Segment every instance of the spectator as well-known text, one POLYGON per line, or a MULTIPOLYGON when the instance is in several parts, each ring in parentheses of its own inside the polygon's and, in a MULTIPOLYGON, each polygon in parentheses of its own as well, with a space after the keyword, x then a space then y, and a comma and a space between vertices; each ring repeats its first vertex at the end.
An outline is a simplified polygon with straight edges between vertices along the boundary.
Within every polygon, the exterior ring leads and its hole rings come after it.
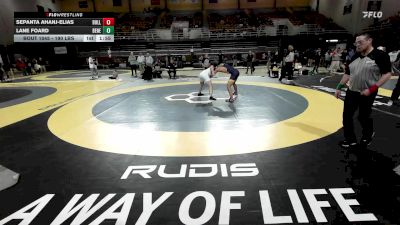
POLYGON ((153 78, 162 78, 161 73, 162 75, 161 62, 159 59, 157 59, 154 65, 153 74, 153 78))
POLYGON ((112 57, 112 52, 110 46, 107 51, 107 54, 110 60, 112 57))
POLYGON ((6 80, 6 74, 3 68, 2 63, 0 63, 0 80, 1 82, 5 82, 6 80))
POLYGON ((325 60, 325 68, 328 68, 328 64, 329 66, 331 62, 331 55, 330 50, 327 50, 325 54, 324 60, 325 58, 324 62, 325 60))
POLYGON ((47 72, 46 67, 46 62, 42 59, 44 58, 40 57, 38 59, 38 63, 40 66, 40 73, 43 73, 47 72))
POLYGON ((266 62, 268 72, 269 72, 271 65, 272 56, 270 51, 268 51, 266 55, 267 63, 266 62))
POLYGON ((203 64, 204 58, 201 54, 200 57, 199 56, 198 60, 201 64, 202 62, 203 64))
POLYGON ((210 63, 207 53, 204 57, 204 59, 202 63, 203 68, 206 69, 210 67, 210 63))
POLYGON ((237 67, 237 61, 238 63, 237 56, 235 55, 232 56, 233 62, 233 67, 237 67))
POLYGON ((177 66, 178 68, 182 68, 183 67, 182 64, 182 59, 180 55, 178 58, 177 56, 177 66))
POLYGON ((133 54, 133 52, 130 52, 130 54, 128 58, 128 60, 131 70, 131 74, 132 78, 133 76, 137 77, 137 74, 138 62, 136 58, 133 54), (135 75, 134 76, 133 71, 135 71, 135 75))
POLYGON ((175 61, 173 57, 170 57, 170 61, 168 67, 167 66, 168 70, 169 79, 176 79, 176 66, 175 61))
POLYGON ((334 50, 331 54, 332 60, 331 65, 329 69, 330 72, 336 72, 339 68, 340 70, 340 66, 341 58, 342 54, 341 54, 342 52, 340 48, 338 48, 334 50))
POLYGON ((28 75, 32 75, 32 65, 30 61, 28 60, 30 59, 24 59, 26 67, 26 72, 28 75))
POLYGON ((193 45, 190 50, 190 53, 192 57, 193 60, 194 57, 194 50, 193 45))
POLYGON ((274 62, 278 64, 281 63, 281 58, 282 58, 280 53, 278 52, 280 51, 277 51, 273 54, 272 59, 273 64, 274 62))
POLYGON ((13 80, 14 74, 13 76, 12 64, 8 63, 7 63, 3 66, 4 72, 5 70, 5 75, 8 80, 11 81, 13 80))
POLYGON ((291 45, 289 45, 288 48, 288 53, 286 57, 284 59, 285 64, 282 71, 281 76, 279 79, 280 82, 284 77, 288 76, 287 80, 292 80, 293 75, 293 71, 294 55, 294 47, 291 45))
POLYGON ((185 67, 186 63, 186 56, 184 55, 182 55, 182 67, 185 67))
POLYGON ((34 71, 36 75, 37 74, 41 72, 40 65, 39 65, 37 60, 35 58, 32 60, 33 68, 34 71))
POLYGON ((255 70, 256 60, 256 55, 253 51, 253 54, 251 66, 251 74, 253 74, 255 70))
POLYGON ((313 74, 314 72, 315 71, 318 75, 318 69, 320 65, 321 57, 322 57, 321 54, 321 50, 322 49, 318 48, 315 53, 314 56, 314 67, 312 71, 313 74))
MULTIPOLYGON (((395 75, 400 76, 400 51, 396 51, 398 52, 392 52, 392 54, 390 54, 390 58, 392 65, 392 69, 395 75)), ((397 105, 399 105, 400 87, 400 77, 399 77, 395 86, 395 87, 392 92, 390 100, 388 102, 388 106, 397 105)))
POLYGON ((23 75, 23 76, 27 76, 28 75, 27 73, 25 61, 21 58, 20 58, 16 60, 16 68, 20 71, 22 71, 23 75))
POLYGON ((223 63, 223 55, 221 50, 220 49, 218 56, 218 62, 219 64, 223 63))
POLYGON ((139 70, 142 75, 144 73, 145 65, 145 58, 143 54, 144 53, 140 53, 140 54, 137 59, 138 64, 139 66, 139 70))
POLYGON ((248 53, 246 62, 247 62, 246 70, 246 74, 248 74, 248 70, 250 66, 251 73, 252 75, 253 69, 252 71, 253 65, 252 66, 253 62, 253 55, 251 51, 248 52, 250 53, 248 53))
POLYGON ((145 59, 145 63, 147 67, 151 67, 153 66, 154 60, 152 56, 148 53, 147 52, 145 59))
POLYGON ((118 73, 116 69, 114 69, 112 76, 109 77, 109 79, 118 79, 118 73))
POLYGON ((97 64, 96 59, 92 56, 91 55, 88 59, 88 62, 92 77, 92 79, 96 79, 96 75, 98 79, 99 77, 100 79, 100 77, 97 70, 97 64))
POLYGON ((145 70, 142 77, 145 80, 152 80, 153 73, 152 69, 154 61, 152 57, 149 53, 147 53, 145 59, 145 70))
POLYGON ((350 62, 355 53, 354 49, 352 48, 351 47, 348 51, 348 53, 346 57, 346 63, 350 62))

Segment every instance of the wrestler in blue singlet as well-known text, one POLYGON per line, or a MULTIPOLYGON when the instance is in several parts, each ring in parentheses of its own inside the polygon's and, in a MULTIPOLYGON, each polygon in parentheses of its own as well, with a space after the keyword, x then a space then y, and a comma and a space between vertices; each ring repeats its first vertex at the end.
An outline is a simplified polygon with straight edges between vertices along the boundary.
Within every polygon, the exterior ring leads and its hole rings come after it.
POLYGON ((235 80, 236 81, 238 79, 239 75, 239 71, 233 67, 228 64, 224 64, 222 65, 226 68, 228 73, 231 74, 230 78, 231 80, 235 80))

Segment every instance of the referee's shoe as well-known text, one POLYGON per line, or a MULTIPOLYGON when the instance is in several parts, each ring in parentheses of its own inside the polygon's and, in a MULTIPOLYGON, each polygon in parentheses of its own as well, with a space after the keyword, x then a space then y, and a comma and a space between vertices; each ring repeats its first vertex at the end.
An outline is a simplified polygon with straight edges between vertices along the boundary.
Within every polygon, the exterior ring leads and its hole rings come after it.
POLYGON ((358 144, 357 141, 354 141, 344 140, 339 142, 339 146, 343 148, 344 149, 351 149, 356 148, 358 144))
POLYGON ((363 136, 360 141, 360 145, 365 147, 370 145, 374 136, 375 136, 375 132, 373 132, 371 136, 367 137, 365 137, 363 136))

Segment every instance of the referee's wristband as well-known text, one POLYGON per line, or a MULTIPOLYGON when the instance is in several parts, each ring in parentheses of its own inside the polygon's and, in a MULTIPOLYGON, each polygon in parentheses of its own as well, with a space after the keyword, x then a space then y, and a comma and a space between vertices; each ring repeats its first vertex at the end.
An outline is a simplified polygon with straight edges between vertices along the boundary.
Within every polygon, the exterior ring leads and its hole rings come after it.
POLYGON ((340 90, 345 87, 345 85, 340 83, 339 83, 336 88, 338 90, 340 90))
POLYGON ((377 91, 379 87, 375 84, 370 87, 368 89, 370 93, 373 93, 377 92, 377 91))

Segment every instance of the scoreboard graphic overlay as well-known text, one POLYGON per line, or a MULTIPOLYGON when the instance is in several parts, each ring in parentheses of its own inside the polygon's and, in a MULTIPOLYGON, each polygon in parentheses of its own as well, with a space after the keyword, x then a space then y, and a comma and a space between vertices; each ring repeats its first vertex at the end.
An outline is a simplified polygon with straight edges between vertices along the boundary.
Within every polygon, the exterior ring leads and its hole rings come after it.
POLYGON ((14 36, 14 42, 26 42, 30 43, 39 42, 114 42, 114 19, 111 13, 54 13, 48 12, 44 13, 26 12, 14 12, 14 23, 15 27, 14 36))

